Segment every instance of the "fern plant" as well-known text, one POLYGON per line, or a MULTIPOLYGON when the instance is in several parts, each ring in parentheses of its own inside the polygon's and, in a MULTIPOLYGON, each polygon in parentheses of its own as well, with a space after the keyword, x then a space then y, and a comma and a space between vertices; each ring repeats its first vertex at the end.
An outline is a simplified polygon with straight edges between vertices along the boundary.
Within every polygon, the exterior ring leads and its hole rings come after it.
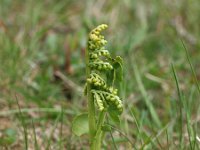
POLYGON ((88 129, 90 141, 90 150, 100 150, 103 137, 106 131, 105 128, 106 127, 105 120, 106 115, 110 116, 114 121, 119 121, 119 115, 123 112, 123 107, 122 102, 118 95, 118 90, 114 88, 115 81, 120 82, 122 79, 122 59, 118 55, 115 59, 111 57, 109 51, 104 48, 107 42, 104 38, 104 36, 100 33, 108 27, 106 24, 103 24, 98 26, 89 33, 89 35, 85 57, 86 61, 86 70, 87 80, 84 93, 87 97, 88 103, 88 113, 80 115, 74 119, 73 124, 73 132, 77 135, 81 135, 87 132, 87 126, 88 124, 88 129), (79 127, 85 123, 85 126, 79 127))

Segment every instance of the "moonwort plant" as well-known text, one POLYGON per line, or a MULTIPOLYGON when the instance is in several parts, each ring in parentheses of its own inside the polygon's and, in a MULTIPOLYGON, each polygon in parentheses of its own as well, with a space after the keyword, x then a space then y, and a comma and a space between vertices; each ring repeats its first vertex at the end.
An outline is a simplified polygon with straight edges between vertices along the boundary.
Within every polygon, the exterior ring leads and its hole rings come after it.
POLYGON ((86 72, 87 80, 84 93, 87 97, 88 103, 88 113, 82 114, 78 116, 74 119, 72 129, 75 134, 80 136, 85 133, 89 132, 90 146, 90 150, 100 150, 101 148, 102 141, 106 131, 108 131, 108 127, 105 118, 106 116, 111 117, 114 122, 119 122, 119 115, 123 112, 123 107, 122 102, 118 95, 118 89, 114 88, 115 82, 119 83, 122 79, 122 59, 118 55, 115 59, 111 57, 109 51, 104 48, 107 42, 104 38, 104 36, 100 33, 108 27, 106 24, 103 24, 98 26, 89 33, 89 35, 85 57, 86 61, 86 72))

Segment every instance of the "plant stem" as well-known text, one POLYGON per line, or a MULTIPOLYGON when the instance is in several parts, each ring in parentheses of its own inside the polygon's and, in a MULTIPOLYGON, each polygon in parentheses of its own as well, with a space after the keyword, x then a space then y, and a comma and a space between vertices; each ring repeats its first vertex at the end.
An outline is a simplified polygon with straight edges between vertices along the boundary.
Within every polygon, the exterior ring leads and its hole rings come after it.
POLYGON ((97 129, 96 135, 94 140, 95 140, 93 144, 94 144, 95 148, 95 150, 101 150, 102 138, 103 134, 104 136, 102 129, 101 129, 105 119, 106 112, 105 111, 101 111, 103 112, 100 112, 98 120, 97 129))
MULTIPOLYGON (((87 83, 87 93, 88 107, 88 111, 89 127, 90 142, 90 146, 91 150, 95 150, 92 148, 94 137, 95 137, 96 129, 95 111, 95 107, 94 102, 91 91, 91 87, 90 83, 87 83)), ((89 65, 89 47, 88 49, 87 47, 85 56, 86 62, 86 73, 88 79, 91 71, 89 65)))

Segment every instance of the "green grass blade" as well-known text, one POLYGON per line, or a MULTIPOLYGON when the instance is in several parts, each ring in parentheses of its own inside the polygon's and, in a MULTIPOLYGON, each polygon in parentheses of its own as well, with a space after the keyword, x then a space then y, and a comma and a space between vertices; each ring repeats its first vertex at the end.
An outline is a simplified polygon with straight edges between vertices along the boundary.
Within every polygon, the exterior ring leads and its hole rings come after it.
MULTIPOLYGON (((196 135, 195 128, 193 128, 193 126, 191 124, 191 119, 189 111, 190 110, 186 111, 187 129, 189 137, 190 149, 193 149, 191 150, 195 149, 196 141, 196 135)), ((190 56, 185 44, 184 43, 182 39, 180 38, 182 44, 184 48, 188 63, 189 63, 193 78, 194 78, 197 89, 199 94, 200 94, 200 88, 196 74, 190 58, 190 56)), ((187 107, 189 107, 186 103, 185 105, 185 109, 190 109, 187 107)))
POLYGON ((131 140, 132 139, 128 139, 130 138, 124 133, 120 130, 112 125, 108 123, 105 125, 107 125, 113 129, 114 130, 120 133, 129 143, 132 147, 135 147, 133 148, 137 150, 136 146, 135 145, 131 140))
POLYGON ((64 114, 64 110, 62 107, 61 112, 61 120, 60 133, 60 137, 59 146, 59 150, 65 149, 63 147, 63 122, 64 114))
POLYGON ((47 145, 45 149, 48 150, 50 149, 51 139, 53 135, 54 131, 57 127, 57 125, 62 116, 62 112, 63 114, 62 110, 59 115, 58 115, 56 119, 53 127, 52 128, 50 132, 50 136, 47 141, 47 145))
MULTIPOLYGON (((112 134, 112 131, 109 131, 113 144, 115 150, 119 150, 117 148, 117 146, 115 142, 114 138, 112 134)), ((109 120, 107 116, 106 117, 107 124, 109 124, 109 120)))
POLYGON ((157 126, 157 127, 161 127, 161 123, 156 111, 155 110, 148 95, 144 85, 142 81, 141 76, 139 72, 139 70, 136 64, 136 62, 133 62, 132 64, 134 72, 135 78, 136 76, 136 81, 138 85, 138 87, 145 101, 146 105, 150 112, 151 116, 153 120, 157 126))
POLYGON ((167 142, 167 149, 169 150, 169 140, 168 129, 166 129, 167 142))
POLYGON ((186 54, 187 60, 190 66, 190 68, 192 72, 193 77, 195 80, 196 85, 199 93, 200 93, 200 88, 196 74, 193 66, 191 62, 189 54, 187 49, 183 41, 181 40, 183 39, 180 39, 184 48, 186 54))
POLYGON ((23 115, 21 111, 21 108, 18 101, 17 95, 15 95, 16 102, 19 110, 19 119, 21 122, 23 128, 24 136, 25 146, 25 150, 28 150, 28 137, 27 128, 23 115))
POLYGON ((34 146, 35 150, 39 150, 39 146, 37 140, 36 132, 35 131, 35 127, 33 121, 33 119, 31 119, 32 126, 33 130, 34 142, 34 146))
POLYGON ((171 64, 172 70, 174 77, 175 81, 178 94, 179 102, 179 143, 180 141, 179 145, 182 150, 183 144, 183 113, 182 106, 183 98, 180 88, 178 79, 176 71, 173 64, 171 64))
POLYGON ((142 138, 140 127, 137 119, 134 114, 134 113, 130 107, 127 108, 129 108, 129 112, 130 111, 134 121, 135 121, 136 127, 138 131, 138 136, 136 138, 136 143, 139 136, 140 140, 142 146, 144 142, 142 138))

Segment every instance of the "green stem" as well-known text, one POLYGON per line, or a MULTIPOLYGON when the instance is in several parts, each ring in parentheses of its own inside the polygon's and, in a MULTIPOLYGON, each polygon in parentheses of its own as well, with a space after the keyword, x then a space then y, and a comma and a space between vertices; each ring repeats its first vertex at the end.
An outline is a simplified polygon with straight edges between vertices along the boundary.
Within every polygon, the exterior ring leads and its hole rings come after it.
MULTIPOLYGON (((91 87, 90 83, 87 83, 87 93, 88 107, 88 111, 89 127, 90 143, 91 150, 93 150, 92 148, 93 142, 94 136, 95 138, 96 128, 95 112, 95 107, 93 97, 91 91, 91 87)), ((91 72, 89 65, 89 47, 88 49, 87 47, 85 56, 86 62, 86 73, 88 79, 91 72)))
POLYGON ((97 129, 96 136, 95 136, 93 144, 95 145, 93 145, 95 148, 95 150, 101 150, 102 138, 104 132, 102 130, 102 126, 104 122, 106 113, 107 112, 103 111, 101 112, 100 112, 98 120, 97 129))

